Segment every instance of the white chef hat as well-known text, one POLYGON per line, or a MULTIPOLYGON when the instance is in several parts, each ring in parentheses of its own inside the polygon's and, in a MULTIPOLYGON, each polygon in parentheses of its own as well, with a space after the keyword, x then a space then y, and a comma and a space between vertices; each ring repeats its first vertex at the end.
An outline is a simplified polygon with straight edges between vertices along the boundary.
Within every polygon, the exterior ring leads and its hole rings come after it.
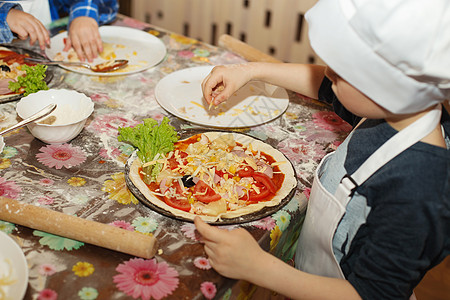
POLYGON ((314 51, 323 59, 325 63, 343 78, 378 104, 391 112, 400 114, 418 112, 443 101, 450 99, 450 1, 446 0, 319 0, 317 4, 305 14, 309 25, 309 38, 314 51))

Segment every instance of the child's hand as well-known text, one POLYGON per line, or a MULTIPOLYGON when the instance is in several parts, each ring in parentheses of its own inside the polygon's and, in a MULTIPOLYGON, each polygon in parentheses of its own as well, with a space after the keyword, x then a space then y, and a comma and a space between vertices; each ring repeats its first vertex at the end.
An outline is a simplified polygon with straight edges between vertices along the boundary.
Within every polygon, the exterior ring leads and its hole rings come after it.
POLYGON ((241 228, 229 231, 220 229, 207 224, 198 217, 195 217, 194 222, 198 231, 202 236, 205 251, 208 256, 211 265, 216 271, 222 275, 230 278, 247 280, 251 277, 255 276, 252 271, 262 260, 265 253, 260 247, 256 241, 247 230, 241 228))
POLYGON ((72 46, 79 57, 78 58, 83 62, 86 58, 90 63, 95 58, 103 51, 103 47, 101 38, 99 32, 97 23, 95 19, 88 17, 76 17, 71 23, 69 29, 68 38, 65 47, 62 51, 68 51, 72 46))
POLYGON ((217 105, 225 101, 235 92, 250 80, 247 70, 247 64, 239 64, 237 65, 227 65, 214 67, 210 74, 203 80, 202 85, 203 96, 208 103, 213 105, 217 105))
POLYGON ((30 39, 30 45, 32 45, 38 40, 41 49, 44 50, 47 45, 50 45, 50 39, 49 34, 47 30, 43 24, 36 18, 32 15, 17 9, 11 9, 7 15, 6 20, 12 32, 17 34, 20 39, 25 40, 29 37, 30 39))

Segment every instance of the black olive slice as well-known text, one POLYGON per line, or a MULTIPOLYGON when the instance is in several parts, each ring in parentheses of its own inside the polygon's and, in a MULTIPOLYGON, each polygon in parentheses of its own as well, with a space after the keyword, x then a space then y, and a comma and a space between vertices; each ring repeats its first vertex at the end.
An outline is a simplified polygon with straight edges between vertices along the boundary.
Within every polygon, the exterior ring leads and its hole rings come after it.
POLYGON ((0 65, 1 70, 7 72, 11 72, 11 70, 9 66, 5 65, 0 65))
POLYGON ((192 177, 190 175, 186 175, 182 177, 182 181, 185 187, 188 188, 194 186, 195 184, 192 177))

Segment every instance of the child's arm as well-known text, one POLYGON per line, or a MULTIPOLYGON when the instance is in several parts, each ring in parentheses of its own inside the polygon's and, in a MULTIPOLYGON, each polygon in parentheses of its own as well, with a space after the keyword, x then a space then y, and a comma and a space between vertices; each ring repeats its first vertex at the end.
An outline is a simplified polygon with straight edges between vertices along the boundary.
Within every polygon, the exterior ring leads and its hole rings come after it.
POLYGON ((254 239, 245 229, 241 228, 232 231, 222 230, 206 224, 198 217, 194 220, 197 229, 202 236, 202 240, 205 245, 205 251, 208 256, 211 266, 222 275, 230 278, 246 280, 255 284, 274 291, 293 299, 361 299, 359 295, 350 283, 345 280, 325 277, 313 275, 303 272, 292 267, 270 254, 261 249, 257 242, 254 239))
POLYGON ((115 19, 118 11, 118 4, 117 0, 105 0, 100 3, 84 0, 79 0, 77 1, 72 1, 71 6, 66 10, 70 11, 69 26, 69 37, 65 46, 64 51, 68 51, 72 46, 80 59, 91 61, 98 56, 97 55, 103 51, 102 41, 99 33, 98 26, 110 22, 115 19))
POLYGON ((203 95, 208 103, 212 101, 215 106, 227 99, 236 91, 248 82, 252 80, 260 80, 272 84, 297 92, 317 100, 319 88, 324 76, 325 66, 302 64, 272 63, 266 63, 255 62, 235 65, 227 65, 215 67, 209 75, 204 80, 202 84, 203 95), (217 88, 223 85, 223 91, 217 88))
MULTIPOLYGON (((43 24, 37 19, 33 16, 29 14, 24 12, 20 9, 15 8, 11 8, 8 12, 5 20, 7 25, 10 31, 17 34, 20 39, 24 40, 30 37, 30 45, 31 45, 38 41, 41 49, 45 49, 45 46, 50 44, 50 39, 49 34, 47 30, 43 24)), ((2 28, 2 31, 6 31, 8 28, 2 28)), ((8 41, 9 43, 12 39, 8 41)))
POLYGON ((14 38, 13 34, 10 29, 8 23, 6 22, 6 18, 8 14, 11 9, 16 7, 20 7, 20 5, 15 3, 11 3, 3 1, 1 1, 0 4, 0 43, 10 43, 14 38))
POLYGON ((68 51, 72 47, 73 47, 79 58, 82 62, 86 59, 91 62, 97 55, 103 51, 103 47, 102 42, 98 28, 98 23, 94 18, 83 16, 75 18, 70 24, 68 38, 65 45, 64 51, 68 51))

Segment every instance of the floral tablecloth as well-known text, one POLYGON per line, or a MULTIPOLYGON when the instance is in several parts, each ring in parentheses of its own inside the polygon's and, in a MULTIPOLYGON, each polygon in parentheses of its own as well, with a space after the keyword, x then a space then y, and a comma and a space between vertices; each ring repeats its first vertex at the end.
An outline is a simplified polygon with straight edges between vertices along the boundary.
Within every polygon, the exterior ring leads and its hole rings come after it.
MULTIPOLYGON (((154 87, 160 79, 174 71, 189 67, 243 62, 242 58, 222 49, 121 16, 113 25, 131 27, 143 30, 161 39, 167 47, 168 55, 157 67, 129 76, 107 77, 88 76, 71 72, 55 67, 50 87, 72 89, 87 94, 95 103, 95 109, 80 135, 68 143, 57 145, 48 145, 34 138, 25 127, 5 136, 6 147, 0 157, 0 195, 72 215, 155 236, 159 242, 159 251, 153 259, 143 259, 35 230, 0 220, 0 230, 10 235, 21 247, 26 257, 29 269, 28 286, 25 299, 214 299, 248 299, 252 297, 259 299, 257 286, 222 277, 211 268, 201 243, 197 240, 192 223, 171 219, 155 212, 139 202, 127 188, 124 176, 124 167, 127 159, 134 149, 129 145, 117 141, 117 127, 134 125, 148 117, 160 120, 167 115, 178 130, 197 127, 173 116, 162 109, 155 100, 154 87)), ((306 199, 311 183, 314 169, 321 158, 336 147, 348 133, 350 126, 330 111, 328 106, 289 91, 290 103, 286 113, 272 122, 259 126, 239 130, 273 145, 286 155, 294 165, 298 179, 298 187, 292 201, 271 216, 242 225, 257 239, 262 247, 287 262, 292 259, 304 215, 306 199)), ((0 104, 0 128, 7 128, 18 121, 15 109, 16 102, 0 104)), ((230 230, 239 225, 223 226, 230 230)))

